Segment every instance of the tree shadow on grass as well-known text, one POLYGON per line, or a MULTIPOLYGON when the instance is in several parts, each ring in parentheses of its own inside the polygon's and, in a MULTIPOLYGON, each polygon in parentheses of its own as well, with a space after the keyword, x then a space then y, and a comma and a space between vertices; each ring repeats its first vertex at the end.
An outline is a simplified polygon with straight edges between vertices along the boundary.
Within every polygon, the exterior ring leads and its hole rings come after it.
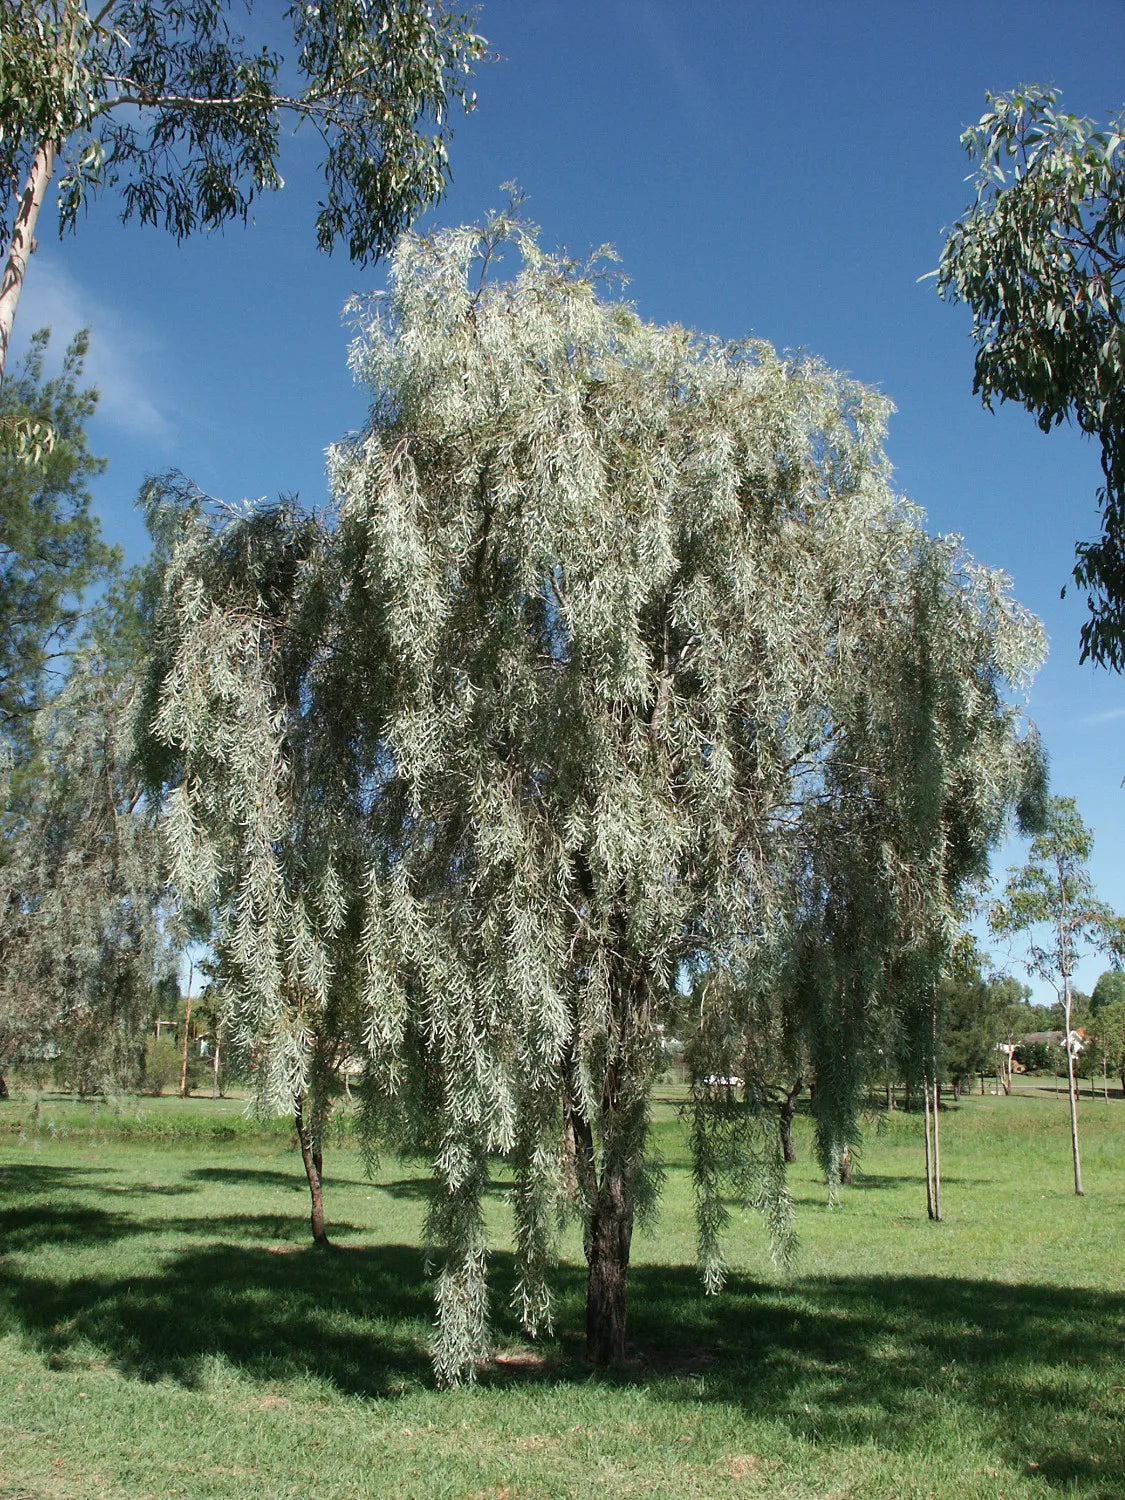
POLYGON ((61 1166, 19 1163, 0 1167, 0 1194, 9 1195, 17 1192, 41 1194, 65 1189, 69 1191, 81 1185, 81 1178, 93 1178, 111 1175, 111 1169, 103 1167, 81 1166, 61 1166))
MULTIPOLYGON (((387 1182, 373 1181, 370 1185, 372 1191, 385 1193, 394 1198, 407 1201, 427 1201, 433 1191, 434 1179, 430 1176, 420 1176, 415 1178, 405 1178, 387 1182)), ((482 1198, 502 1198, 510 1192, 512 1184, 502 1181, 491 1180, 481 1193, 482 1198)))
POLYGON ((747 1407, 755 1416, 781 1418, 794 1435, 818 1444, 870 1444, 901 1453, 926 1450, 937 1422, 969 1433, 978 1450, 1079 1494, 1111 1497, 1125 1493, 1125 1465, 1119 1387, 1125 1326, 1125 1296, 1098 1291, 942 1277, 816 1277, 773 1288, 734 1277, 720 1298, 691 1296, 682 1267, 641 1266, 630 1280, 631 1331, 639 1357, 637 1371, 670 1400, 727 1402, 747 1407))
POLYGON ((177 1255, 149 1276, 88 1276, 61 1283, 33 1275, 7 1277, 11 1291, 9 1309, 53 1369, 82 1368, 93 1360, 106 1360, 123 1373, 146 1382, 169 1378, 192 1388, 201 1382, 208 1359, 217 1357, 254 1378, 272 1381, 319 1378, 354 1396, 383 1397, 430 1378, 426 1341, 433 1308, 418 1248, 397 1245, 332 1251, 286 1245, 283 1251, 217 1243, 177 1255))
MULTIPOLYGON (((278 1187, 308 1193, 308 1186, 299 1162, 295 1158, 293 1171, 288 1172, 265 1168, 227 1167, 207 1167, 194 1169, 185 1174, 191 1180, 206 1183, 216 1183, 255 1187, 278 1187)), ((326 1190, 330 1189, 334 1178, 329 1170, 324 1177, 326 1190)))
MULTIPOLYGON (((653 1399, 696 1409, 706 1402, 742 1409, 811 1445, 874 1449, 924 1459, 963 1435, 966 1465, 983 1458, 1089 1500, 1125 1494, 1121 1382, 1125 1295, 1072 1288, 931 1276, 808 1277, 776 1285, 733 1276, 723 1296, 705 1298, 693 1267, 637 1264, 629 1277, 631 1360, 624 1369, 595 1377, 608 1385, 645 1385, 653 1399)), ((199 1384, 215 1359, 261 1381, 320 1379, 352 1397, 386 1397, 431 1381, 426 1350, 433 1304, 419 1249, 399 1244, 320 1253, 299 1243, 273 1248, 245 1242, 264 1233, 293 1233, 293 1219, 266 1216, 145 1221, 92 1210, 67 1238, 76 1216, 43 1204, 25 1211, 41 1219, 42 1243, 167 1230, 197 1241, 134 1274, 125 1268, 65 1280, 35 1260, 0 1268, 10 1292, 3 1311, 54 1368, 78 1368, 103 1359, 133 1378, 199 1384)), ((589 1382, 582 1346, 584 1268, 567 1263, 555 1273, 557 1339, 528 1351, 506 1309, 515 1274, 511 1255, 493 1257, 493 1299, 500 1337, 516 1350, 480 1372, 485 1385, 589 1382)))

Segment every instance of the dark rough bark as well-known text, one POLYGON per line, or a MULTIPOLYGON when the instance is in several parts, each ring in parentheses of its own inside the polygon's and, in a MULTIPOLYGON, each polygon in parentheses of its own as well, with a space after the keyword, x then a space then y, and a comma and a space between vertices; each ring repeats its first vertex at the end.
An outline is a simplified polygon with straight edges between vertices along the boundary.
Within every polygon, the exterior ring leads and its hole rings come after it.
POLYGON ((589 1231, 587 1309, 587 1352, 594 1364, 603 1367, 620 1364, 625 1356, 626 1316, 626 1291, 634 1213, 630 1194, 621 1173, 604 1175, 596 1200, 589 1231))
POLYGON ((313 1239, 316 1244, 326 1246, 330 1243, 326 1234, 323 1198, 323 1178, 322 1151, 319 1143, 314 1147, 312 1143, 311 1132, 306 1118, 303 1098, 299 1097, 295 1100, 294 1113, 298 1141, 309 1187, 311 1203, 310 1224, 313 1239))

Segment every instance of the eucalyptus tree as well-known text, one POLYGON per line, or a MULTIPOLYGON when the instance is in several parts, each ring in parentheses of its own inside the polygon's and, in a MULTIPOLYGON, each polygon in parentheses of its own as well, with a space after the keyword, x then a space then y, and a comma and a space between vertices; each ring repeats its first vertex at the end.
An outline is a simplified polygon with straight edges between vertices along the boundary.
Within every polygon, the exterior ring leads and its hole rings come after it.
MULTIPOLYGON (((285 12, 292 38, 288 56, 247 41, 228 26, 229 0, 4 0, 0 7, 0 172, 15 201, 14 215, 5 221, 7 250, 0 292, 0 376, 41 208, 57 173, 61 232, 75 228, 81 209, 104 188, 120 192, 122 218, 163 227, 178 238, 247 218, 259 194, 283 187, 278 158, 284 119, 317 132, 323 147, 324 194, 316 214, 316 243, 327 251, 342 239, 352 259, 362 262, 384 253, 415 214, 441 195, 447 180, 451 109, 472 104, 467 75, 484 50, 467 14, 427 0, 335 0, 331 5, 292 3, 285 12)), ((264 35, 275 36, 276 17, 264 35)))
POLYGON ((1110 951, 1118 960, 1125 949, 1125 923, 1096 894, 1087 866, 1093 847, 1093 832, 1082 822, 1074 798, 1051 797, 1042 829, 1031 841, 1031 857, 1025 867, 1009 870, 1004 892, 989 908, 989 923, 998 936, 1022 935, 1027 948, 1026 969, 1051 985, 1058 995, 1064 1020, 1075 1194, 1083 1195, 1077 1112, 1072 974, 1084 951, 1110 951))
POLYGON ((973 386, 987 405, 995 397, 1022 403, 1044 432, 1070 418, 1099 442, 1104 484, 1098 495, 1102 519, 1102 537, 1078 545, 1074 577, 1087 591, 1090 615, 1081 629, 1081 655, 1120 671, 1125 665, 1125 350, 1122 295, 1125 290, 1125 113, 1103 127, 1063 110, 1057 90, 1025 84, 1008 93, 988 96, 989 110, 961 138, 975 169, 976 198, 948 236, 937 275, 941 294, 971 307, 976 354, 973 386))
MULTIPOLYGON (((631 308, 598 295, 598 268, 543 253, 530 229, 504 215, 482 227, 404 239, 394 257, 388 298, 363 308, 351 362, 373 393, 370 423, 332 453, 333 512, 313 518, 284 509, 212 523, 189 509, 170 570, 146 717, 154 780, 165 783, 179 879, 195 900, 219 891, 241 995, 235 1023, 255 1042, 264 1094, 281 1102, 315 1071, 315 1034, 333 992, 360 1014, 369 1072, 366 1119, 433 1159, 429 1238, 442 1248, 436 1366, 443 1381, 466 1377, 487 1348, 487 1248, 481 1202, 494 1153, 511 1162, 518 1265, 515 1306, 530 1332, 550 1325, 547 1266, 571 1141, 587 1259, 587 1343, 597 1363, 622 1358, 632 1227, 659 1183, 647 1118, 663 1019, 685 974, 769 975, 791 929, 795 889, 823 803, 830 750, 864 695, 891 683, 886 644, 924 550, 917 514, 893 496, 880 446, 886 402, 811 360, 780 357, 760 340, 730 344, 644 323, 631 308)), ((730 1170, 766 1215, 779 1251, 791 1241, 780 1138, 752 1093, 735 1120, 726 1098, 701 1089, 695 1100, 701 1246, 709 1286, 722 1283, 720 1184, 730 1170)), ((991 644, 1001 673, 1009 635, 1026 644, 1026 621, 991 576, 948 573, 951 615, 991 644)), ((872 839, 853 873, 869 884, 882 856, 872 839)), ((874 999, 870 985, 853 997, 859 1019, 874 999)))
POLYGON ((19 423, 54 434, 49 450, 21 452, 0 442, 0 736, 16 764, 27 758, 34 716, 63 679, 67 654, 80 638, 84 595, 89 588, 106 581, 117 559, 102 539, 96 517, 91 512, 90 482, 104 468, 104 461, 90 454, 85 428, 96 407, 97 393, 81 382, 87 339, 80 334, 67 349, 58 375, 44 374, 50 332, 42 330, 33 337, 25 359, 0 387, 0 422, 19 423))

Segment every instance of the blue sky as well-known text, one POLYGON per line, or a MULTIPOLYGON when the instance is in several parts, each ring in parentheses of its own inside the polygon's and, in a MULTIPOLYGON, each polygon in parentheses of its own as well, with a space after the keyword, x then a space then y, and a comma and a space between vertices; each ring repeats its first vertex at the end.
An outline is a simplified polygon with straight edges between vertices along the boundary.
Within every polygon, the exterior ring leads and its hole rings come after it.
MULTIPOLYGON (((752 332, 786 348, 805 348, 887 393, 897 405, 888 444, 899 487, 927 510, 932 530, 961 533, 978 558, 1011 573, 1018 597, 1045 620, 1053 648, 1029 701, 1052 756, 1054 790, 1076 797, 1097 838, 1093 869, 1102 897, 1125 911, 1125 681, 1076 664, 1082 602, 1058 591, 1068 581, 1075 539, 1096 534, 1097 450, 1069 429, 1043 436, 1022 410, 984 411, 973 395, 968 313, 940 303, 930 280, 948 226, 970 198, 959 133, 982 114, 986 95, 1024 80, 1056 83, 1069 109, 1104 118, 1125 106, 1125 0, 930 5, 837 0, 771 6, 726 0, 485 0, 479 26, 499 57, 478 75, 478 110, 458 124, 452 147, 454 187, 425 223, 473 221, 505 201, 499 184, 516 180, 546 241, 580 254, 606 241, 616 246, 639 313, 735 338, 752 332)), ((107 535, 141 556, 145 536, 132 504, 144 475, 177 466, 212 493, 233 499, 296 491, 310 504, 325 499, 324 448, 365 419, 365 400, 346 370, 345 299, 381 285, 382 273, 316 252, 312 224, 317 191, 315 141, 298 134, 281 163, 287 189, 259 205, 254 226, 177 245, 156 231, 117 224, 112 199, 95 204, 76 235, 58 243, 46 212, 17 321, 17 343, 49 321, 59 341, 84 324, 92 327, 91 375, 103 391, 92 444, 111 461, 94 494, 107 535)), ((1093 958, 1077 976, 1087 989, 1105 964, 1093 958)), ((1000 852, 996 868, 1023 856, 1018 843, 1000 852)))

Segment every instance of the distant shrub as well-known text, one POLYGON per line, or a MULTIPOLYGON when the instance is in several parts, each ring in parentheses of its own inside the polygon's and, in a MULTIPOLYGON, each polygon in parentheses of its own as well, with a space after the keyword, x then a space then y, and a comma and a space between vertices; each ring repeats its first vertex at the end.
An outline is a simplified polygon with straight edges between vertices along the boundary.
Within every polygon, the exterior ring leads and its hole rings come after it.
POLYGON ((173 1039, 166 1036, 149 1039, 145 1047, 143 1078, 145 1092, 159 1097, 170 1086, 178 1086, 180 1067, 179 1051, 173 1039))

